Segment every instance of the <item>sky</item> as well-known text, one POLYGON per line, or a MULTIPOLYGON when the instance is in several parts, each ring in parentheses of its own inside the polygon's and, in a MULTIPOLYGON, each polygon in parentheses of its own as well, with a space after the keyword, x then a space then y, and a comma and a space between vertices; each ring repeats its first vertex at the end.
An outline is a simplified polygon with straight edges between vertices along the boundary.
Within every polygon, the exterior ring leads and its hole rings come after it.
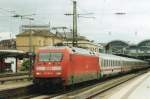
MULTIPOLYGON (((94 18, 85 18, 79 17, 78 20, 78 33, 83 36, 86 36, 88 39, 93 40, 98 43, 105 43, 109 42, 113 40, 122 40, 127 42, 131 44, 136 44, 142 41, 150 38, 150 0, 77 0, 77 12, 84 15, 86 17, 96 17, 94 18), (117 15, 118 12, 122 12, 126 14, 123 15, 117 15), (92 13, 94 14, 85 15, 83 14, 88 14, 86 13, 92 13)), ((14 36, 19 33, 19 26, 23 24, 29 24, 29 20, 25 19, 16 18, 12 17, 14 14, 27 15, 32 14, 36 14, 32 16, 29 16, 34 18, 34 21, 32 21, 32 24, 43 25, 51 23, 52 28, 53 27, 58 26, 65 26, 71 29, 72 27, 72 17, 70 16, 66 16, 63 14, 68 13, 72 13, 72 6, 73 8, 72 0, 0 0, 0 31, 1 35, 0 36, 0 40, 12 37, 16 37, 14 36)))

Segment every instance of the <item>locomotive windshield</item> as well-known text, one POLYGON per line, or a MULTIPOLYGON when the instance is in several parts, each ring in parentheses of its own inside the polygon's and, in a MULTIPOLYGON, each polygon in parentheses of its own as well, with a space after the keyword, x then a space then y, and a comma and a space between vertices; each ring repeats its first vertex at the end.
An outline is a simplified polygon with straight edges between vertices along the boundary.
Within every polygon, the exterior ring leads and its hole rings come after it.
POLYGON ((40 53, 39 56, 39 61, 47 61, 54 62, 58 62, 62 60, 63 54, 61 53, 56 52, 58 53, 54 52, 51 52, 53 53, 40 53))

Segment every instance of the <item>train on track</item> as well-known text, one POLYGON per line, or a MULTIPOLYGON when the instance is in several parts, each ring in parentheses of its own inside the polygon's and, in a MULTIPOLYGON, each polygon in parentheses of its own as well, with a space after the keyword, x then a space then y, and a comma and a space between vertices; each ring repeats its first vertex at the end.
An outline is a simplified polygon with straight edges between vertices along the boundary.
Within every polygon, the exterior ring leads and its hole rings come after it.
POLYGON ((33 75, 34 79, 33 80, 34 84, 42 85, 49 84, 60 84, 64 86, 71 85, 91 80, 105 78, 103 77, 108 77, 113 75, 117 75, 139 69, 141 69, 149 67, 148 62, 136 59, 123 57, 114 55, 98 53, 90 51, 85 49, 72 47, 63 46, 59 47, 52 47, 49 46, 38 49, 36 52, 36 56, 34 65, 33 70, 33 75))

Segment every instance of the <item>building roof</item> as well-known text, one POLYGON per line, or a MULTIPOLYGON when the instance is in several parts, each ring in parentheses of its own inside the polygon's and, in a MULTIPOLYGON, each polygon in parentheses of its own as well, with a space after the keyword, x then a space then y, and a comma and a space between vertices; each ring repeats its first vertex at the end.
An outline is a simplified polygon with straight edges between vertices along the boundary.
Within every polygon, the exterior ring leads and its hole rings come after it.
POLYGON ((16 37, 23 36, 29 36, 30 34, 31 33, 32 33, 32 36, 36 36, 49 37, 57 37, 61 38, 61 36, 57 36, 51 32, 50 32, 46 30, 32 30, 30 33, 30 31, 23 32, 15 36, 18 36, 16 37))
POLYGON ((8 43, 13 41, 14 42, 17 40, 13 39, 3 39, 5 40, 1 40, 0 43, 8 42, 8 43))
POLYGON ((22 32, 28 31, 31 30, 45 30, 50 31, 50 25, 22 25, 20 28, 22 32))
MULTIPOLYGON (((73 39, 73 35, 72 32, 60 33, 61 32, 57 33, 57 34, 62 36, 64 39, 71 40, 73 39)), ((90 41, 84 36, 82 36, 78 35, 77 38, 79 40, 83 40, 90 41)))

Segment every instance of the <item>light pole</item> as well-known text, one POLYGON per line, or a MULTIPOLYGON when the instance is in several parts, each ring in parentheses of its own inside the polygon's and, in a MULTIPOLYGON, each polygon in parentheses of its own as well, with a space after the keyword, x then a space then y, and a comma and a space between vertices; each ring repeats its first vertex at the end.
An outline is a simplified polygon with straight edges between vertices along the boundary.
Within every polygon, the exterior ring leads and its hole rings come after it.
POLYGON ((25 15, 21 15, 17 14, 11 17, 19 18, 18 17, 22 19, 25 19, 29 20, 30 29, 29 30, 29 41, 28 39, 29 43, 28 42, 29 46, 29 55, 28 53, 29 57, 29 78, 31 76, 32 66, 33 50, 32 41, 32 34, 31 25, 31 21, 35 19, 34 18, 28 17, 25 15))
POLYGON ((76 1, 73 1, 73 14, 67 13, 68 14, 63 14, 68 16, 72 15, 73 17, 73 36, 72 45, 76 47, 78 46, 78 42, 77 37, 78 39, 77 35, 78 37, 77 32, 77 16, 78 16, 76 8, 76 1))
MULTIPOLYGON (((35 20, 33 19, 35 18, 28 17, 25 15, 21 15, 17 14, 13 16, 12 17, 24 19, 30 20, 29 21, 30 28, 29 33, 29 44, 28 42, 29 46, 29 52, 33 52, 32 43, 32 34, 31 25, 31 21, 35 20)), ((31 14, 34 15, 36 14, 31 14)), ((28 14, 28 16, 29 16, 29 15, 28 14)))
POLYGON ((94 14, 92 13, 78 14, 77 11, 77 1, 75 1, 73 0, 73 13, 67 13, 63 15, 69 16, 73 16, 73 25, 72 29, 74 30, 72 30, 73 36, 72 44, 74 47, 78 47, 78 29, 77 25, 78 21, 78 17, 89 18, 96 18, 94 17, 89 17, 83 16, 81 15, 85 15, 94 14))

